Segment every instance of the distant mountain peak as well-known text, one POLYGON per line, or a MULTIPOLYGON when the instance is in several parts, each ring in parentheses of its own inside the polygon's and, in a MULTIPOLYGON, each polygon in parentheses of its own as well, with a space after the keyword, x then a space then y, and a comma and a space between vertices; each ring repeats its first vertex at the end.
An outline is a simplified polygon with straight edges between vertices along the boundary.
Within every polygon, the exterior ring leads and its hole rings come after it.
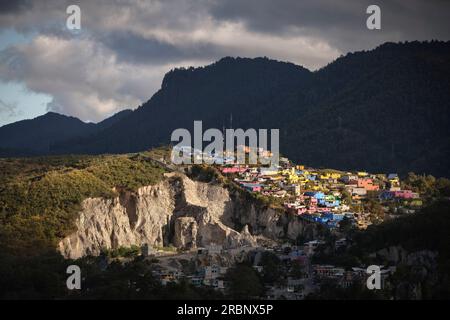
POLYGON ((37 117, 38 118, 49 118, 66 119, 71 119, 79 121, 81 121, 81 120, 73 116, 66 115, 53 111, 48 111, 48 112, 41 116, 37 117))
POLYGON ((271 72, 275 74, 286 73, 297 73, 301 72, 307 74, 312 73, 308 69, 290 62, 285 62, 272 59, 265 57, 257 57, 253 58, 245 57, 236 57, 226 56, 208 65, 199 67, 177 68, 173 69, 166 73, 163 79, 161 88, 164 88, 187 81, 192 81, 194 77, 203 77, 201 76, 211 77, 215 74, 220 77, 224 72, 228 75, 241 75, 245 77, 253 75, 257 72, 265 71, 266 73, 271 72))

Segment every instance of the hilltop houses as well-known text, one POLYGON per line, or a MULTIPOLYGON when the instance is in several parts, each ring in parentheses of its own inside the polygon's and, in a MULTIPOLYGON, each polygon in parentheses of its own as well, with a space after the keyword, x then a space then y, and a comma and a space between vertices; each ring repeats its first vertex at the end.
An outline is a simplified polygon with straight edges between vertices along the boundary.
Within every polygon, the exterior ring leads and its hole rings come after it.
MULTIPOLYGON (((337 228, 345 216, 357 227, 363 229, 371 224, 370 212, 359 211, 351 212, 351 205, 359 205, 359 208, 363 208, 362 204, 369 199, 377 199, 381 204, 386 206, 390 203, 405 205, 410 209, 414 209, 423 205, 419 195, 411 190, 401 190, 399 174, 393 173, 386 175, 379 174, 375 175, 364 171, 346 172, 328 169, 320 170, 293 163, 287 158, 280 158, 279 166, 249 165, 239 165, 231 163, 236 159, 234 152, 226 152, 222 155, 214 154, 203 155, 217 160, 215 164, 223 175, 230 176, 236 185, 240 186, 244 190, 251 193, 257 193, 265 197, 276 199, 283 199, 283 206, 286 211, 309 221, 322 224, 331 229, 337 228)), ((260 148, 252 148, 244 146, 238 146, 247 154, 254 152, 260 155, 270 156, 271 154, 260 148)), ((189 149, 190 154, 198 157, 200 151, 193 149, 189 149)))
MULTIPOLYGON (((348 228, 366 229, 373 223, 379 223, 378 216, 392 218, 404 214, 409 214, 422 205, 421 195, 402 185, 398 174, 373 174, 363 171, 353 171, 345 172, 336 170, 311 168, 304 165, 295 164, 286 158, 277 166, 227 164, 226 161, 212 165, 224 175, 224 181, 243 192, 247 192, 263 203, 294 217, 315 230, 324 230, 333 236, 328 238, 321 232, 313 232, 304 240, 299 237, 283 244, 261 236, 253 244, 231 249, 214 244, 168 255, 161 255, 147 248, 143 249, 143 255, 149 259, 159 258, 154 273, 163 284, 187 279, 192 285, 206 287, 225 292, 230 288, 225 273, 237 263, 244 261, 251 262, 253 268, 259 273, 264 274, 266 266, 261 262, 264 251, 276 255, 282 275, 277 282, 267 287, 267 297, 289 297, 295 299, 302 299, 319 288, 324 282, 332 282, 345 289, 353 285, 364 285, 367 278, 366 265, 350 266, 318 264, 317 254, 329 253, 338 254, 350 248, 355 242, 347 233, 348 228), (176 258, 183 262, 175 263, 176 258)), ((389 284, 392 267, 381 267, 382 287, 389 284)), ((229 153, 225 156, 233 159, 233 154, 229 153)), ((245 152, 253 152, 250 148, 245 152)))

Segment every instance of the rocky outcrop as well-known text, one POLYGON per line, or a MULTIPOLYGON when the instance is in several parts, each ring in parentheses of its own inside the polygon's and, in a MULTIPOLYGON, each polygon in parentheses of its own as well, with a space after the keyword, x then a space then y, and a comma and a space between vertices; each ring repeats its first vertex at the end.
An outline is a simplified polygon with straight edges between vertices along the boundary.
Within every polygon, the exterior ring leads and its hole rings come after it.
POLYGON ((439 256, 437 251, 424 250, 410 251, 406 250, 401 246, 390 246, 373 253, 372 257, 382 258, 381 260, 389 263, 395 265, 402 270, 397 276, 395 283, 393 283, 394 288, 393 293, 396 299, 420 300, 430 298, 426 295, 431 292, 425 288, 434 288, 439 285, 439 281, 438 260, 439 256))
POLYGON ((219 244, 226 248, 233 248, 248 245, 255 245, 259 236, 271 239, 287 238, 295 240, 299 234, 314 233, 314 228, 309 224, 292 215, 269 208, 263 207, 254 201, 250 201, 238 192, 232 193, 221 185, 194 181, 180 173, 168 174, 164 180, 156 185, 139 188, 137 192, 119 191, 119 196, 112 199, 90 198, 83 201, 81 211, 75 223, 77 231, 62 240, 59 244, 59 250, 66 258, 78 258, 85 255, 98 255, 102 249, 114 249, 133 245, 166 246, 170 244, 186 249, 213 244, 219 244))
POLYGON ((411 252, 406 250, 401 246, 391 246, 377 251, 375 254, 391 263, 398 265, 399 264, 403 264, 407 265, 412 266, 420 265, 430 269, 435 268, 438 255, 438 253, 434 251, 424 250, 420 250, 411 252))
POLYGON ((170 216, 174 206, 174 193, 167 179, 158 185, 140 188, 137 193, 121 192, 119 196, 113 199, 95 198, 86 199, 82 203, 82 210, 75 222, 77 231, 64 239, 59 244, 59 250, 66 258, 78 258, 85 255, 98 255, 103 248, 112 249, 134 245, 148 244, 152 246, 162 246, 165 242, 166 233, 165 228, 170 220, 170 216))
POLYGON ((173 242, 177 248, 188 249, 196 248, 197 240, 197 236, 198 226, 195 218, 191 217, 180 217, 175 220, 175 232, 173 242))

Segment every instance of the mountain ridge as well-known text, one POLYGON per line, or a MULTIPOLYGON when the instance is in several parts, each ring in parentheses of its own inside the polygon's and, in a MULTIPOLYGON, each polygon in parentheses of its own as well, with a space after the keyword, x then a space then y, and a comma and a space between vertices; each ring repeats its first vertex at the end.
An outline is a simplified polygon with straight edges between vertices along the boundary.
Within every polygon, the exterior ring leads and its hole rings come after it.
POLYGON ((280 145, 282 152, 294 160, 318 167, 333 167, 343 169, 365 169, 373 171, 388 171, 429 173, 441 176, 450 176, 450 169, 446 160, 450 154, 450 93, 450 42, 435 41, 427 42, 416 42, 402 43, 384 43, 373 50, 348 53, 320 69, 312 72, 295 64, 262 58, 239 58, 225 57, 210 65, 197 68, 180 68, 169 71, 164 78, 160 89, 146 102, 109 127, 52 145, 49 154, 80 153, 123 153, 139 151, 170 142, 170 134, 176 128, 192 129, 193 120, 203 120, 203 128, 280 128, 280 145))
POLYGON ((125 109, 97 123, 85 122, 75 117, 65 115, 50 111, 45 114, 32 119, 27 119, 8 124, 0 127, 0 156, 8 157, 15 156, 30 156, 50 154, 52 153, 51 149, 60 141, 66 141, 94 133, 95 131, 102 130, 107 128, 131 113, 131 110, 125 109))

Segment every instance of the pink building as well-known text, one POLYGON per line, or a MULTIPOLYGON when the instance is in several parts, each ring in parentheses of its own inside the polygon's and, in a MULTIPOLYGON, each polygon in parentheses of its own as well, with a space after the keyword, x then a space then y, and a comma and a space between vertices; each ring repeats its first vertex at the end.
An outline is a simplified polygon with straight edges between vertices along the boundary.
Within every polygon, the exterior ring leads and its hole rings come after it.
POLYGON ((397 191, 393 191, 393 195, 395 198, 410 199, 415 198, 415 194, 410 190, 401 190, 397 191))
POLYGON ((226 168, 222 168, 222 170, 221 170, 223 174, 236 173, 242 173, 246 171, 247 169, 247 167, 224 167, 226 168))
POLYGON ((253 192, 261 192, 262 190, 262 185, 257 183, 241 183, 241 186, 248 191, 253 192))
POLYGON ((313 206, 317 205, 318 201, 316 198, 312 197, 305 197, 306 203, 312 206, 313 206))

